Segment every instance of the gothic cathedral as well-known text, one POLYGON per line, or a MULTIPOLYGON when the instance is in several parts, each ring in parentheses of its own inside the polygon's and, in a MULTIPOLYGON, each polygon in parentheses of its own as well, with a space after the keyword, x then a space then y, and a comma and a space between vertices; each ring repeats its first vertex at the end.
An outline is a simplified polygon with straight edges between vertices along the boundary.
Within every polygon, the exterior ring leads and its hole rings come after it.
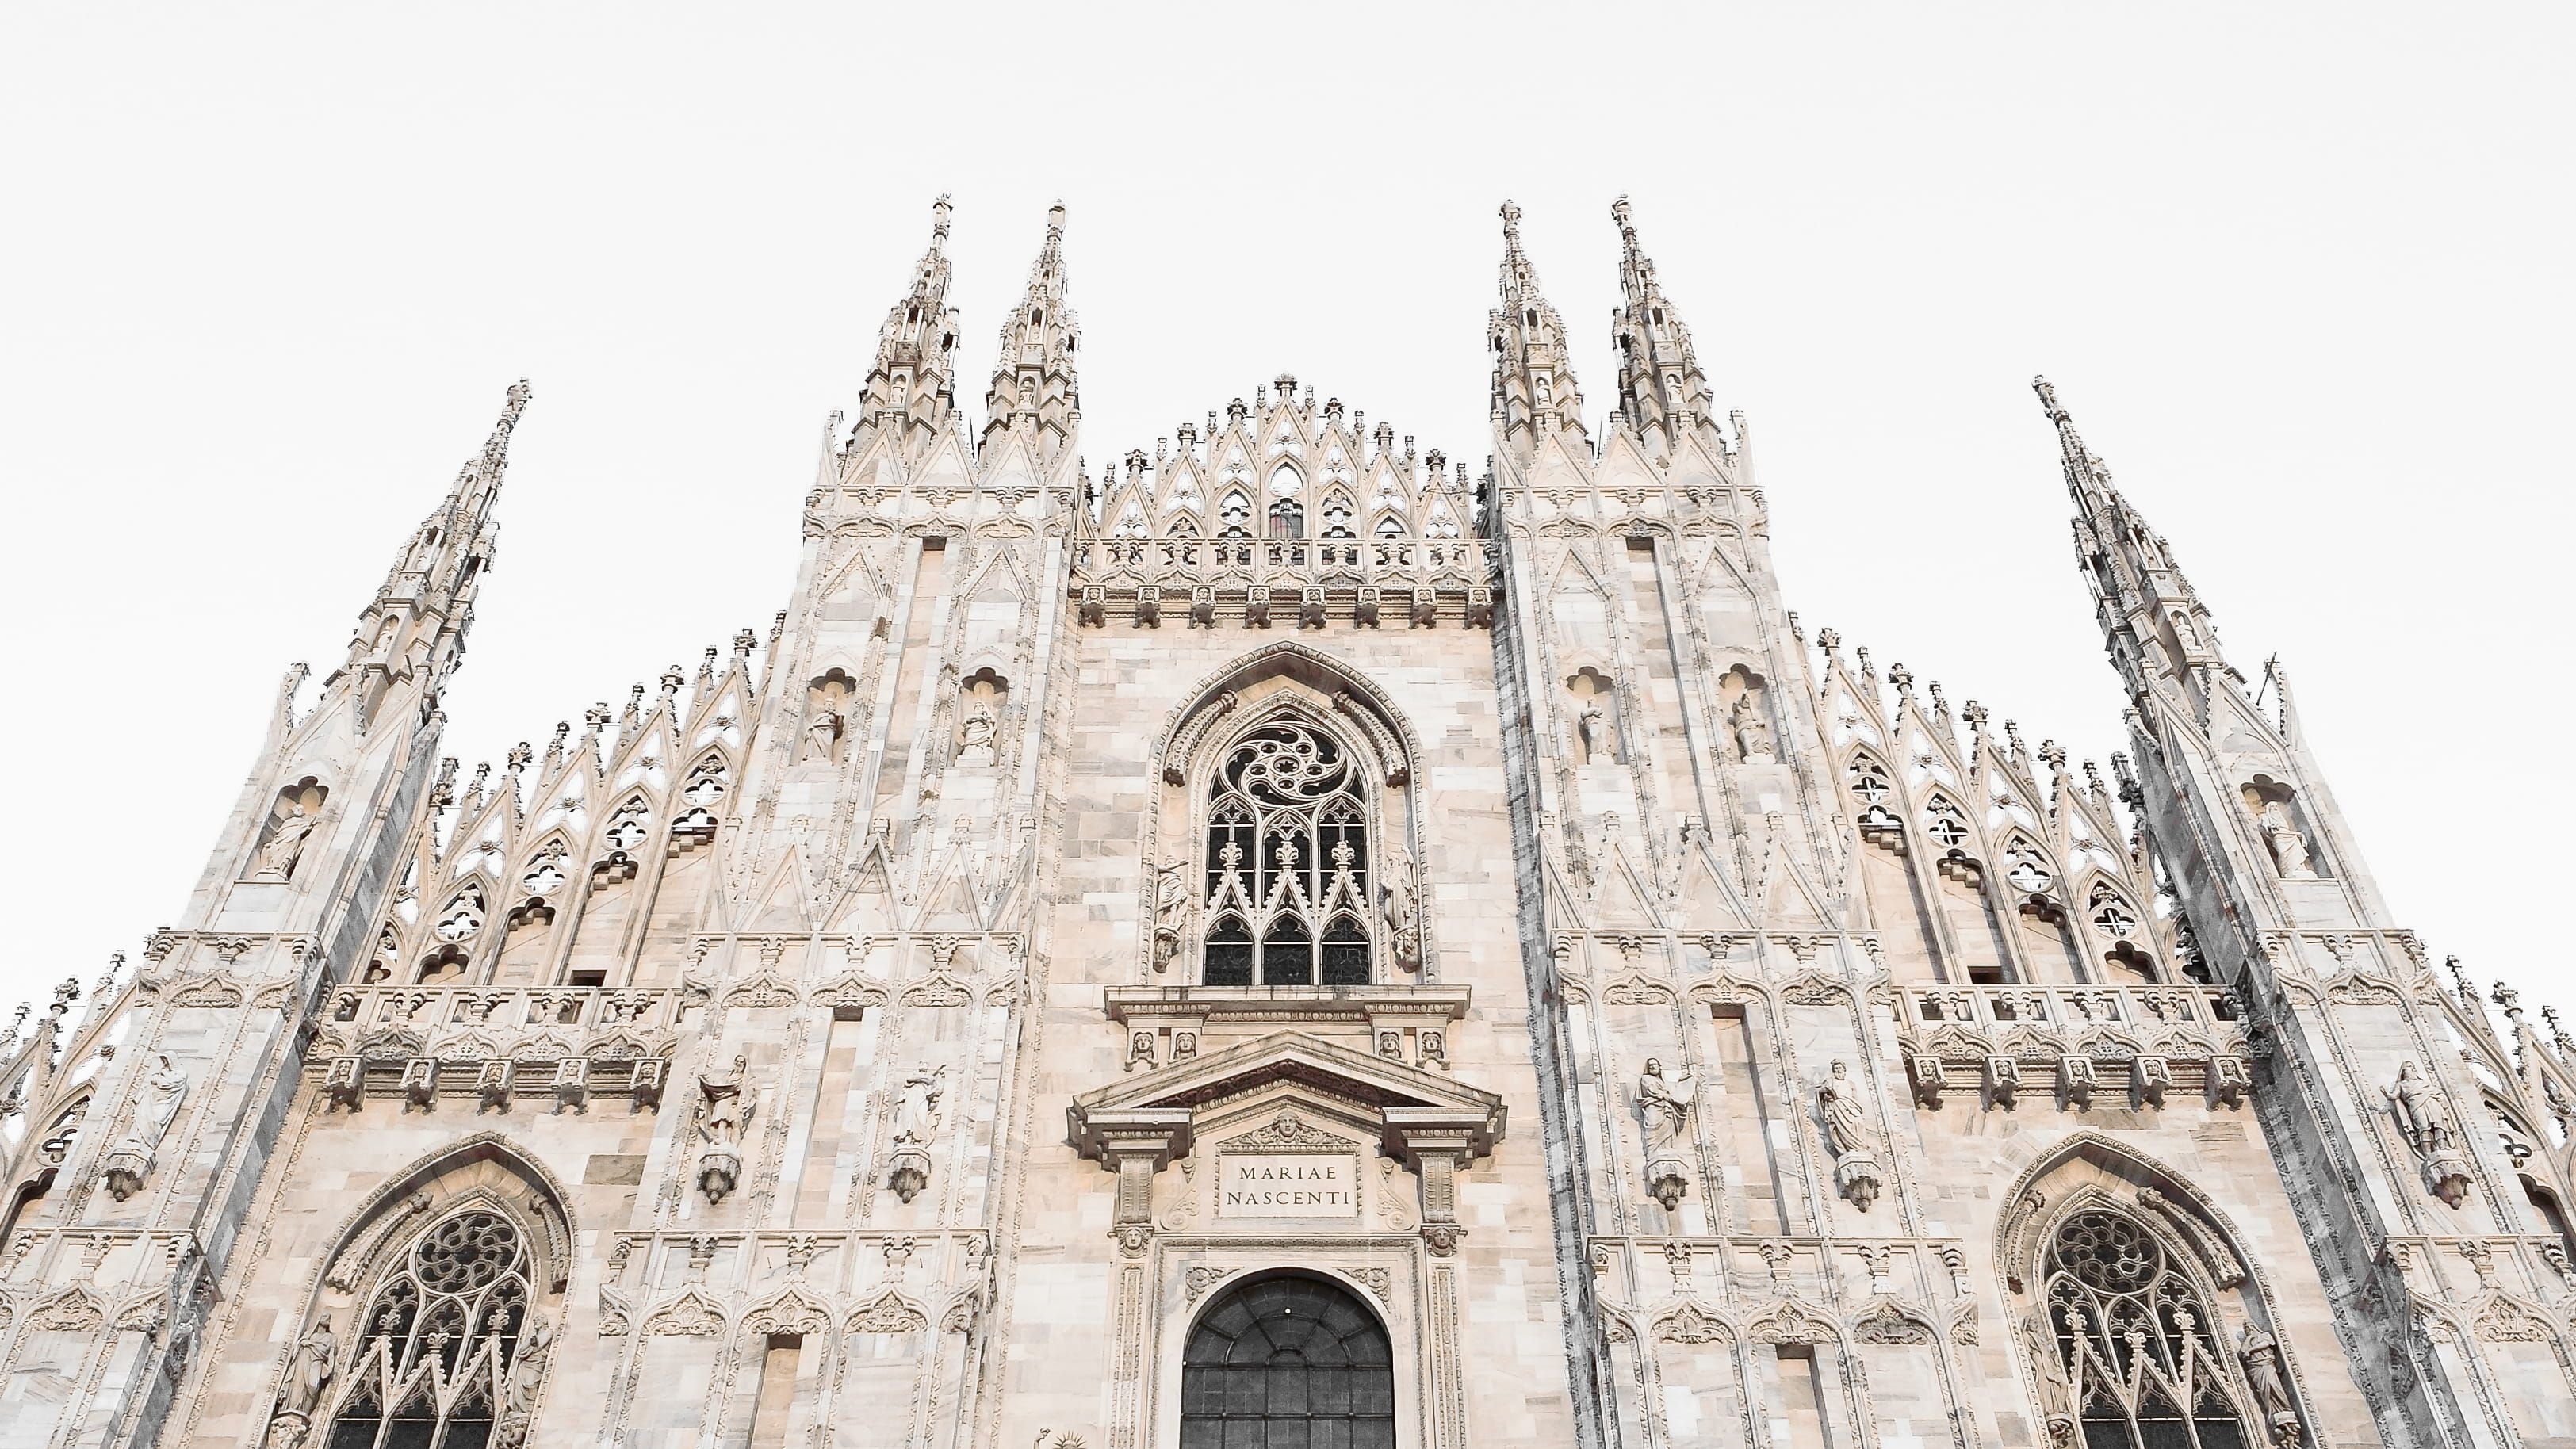
POLYGON ((777 619, 465 777, 440 752, 442 690, 464 654, 525 388, 401 553, 317 688, 298 665, 184 916, 87 994, 74 981, 0 1048, 0 1444, 304 1449, 1688 1449, 2499 1449, 2576 1444, 2576 1276, 2569 1213, 2576 1051, 2500 987, 2485 999, 2390 918, 2302 735, 2286 679, 2231 668, 2203 602, 2043 380, 2083 573, 2128 698, 2129 751, 2100 771, 1785 611, 1745 419, 1723 415, 1622 202, 1613 405, 1592 415, 1507 205, 1484 473, 1286 376, 1089 471, 1059 208, 1001 342, 979 427, 960 404, 945 202, 846 426, 837 414, 803 504, 799 574, 777 619))

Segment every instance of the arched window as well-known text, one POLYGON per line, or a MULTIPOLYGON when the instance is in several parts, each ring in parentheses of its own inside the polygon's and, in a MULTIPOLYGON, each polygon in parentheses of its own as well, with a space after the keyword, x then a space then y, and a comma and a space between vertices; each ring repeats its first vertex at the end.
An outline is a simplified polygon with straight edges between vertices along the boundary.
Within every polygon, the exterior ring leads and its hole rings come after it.
POLYGON ((2180 1255, 2136 1219, 2104 1206, 2073 1212, 2057 1227, 2044 1256, 2042 1297, 2074 1410, 2080 1418, 2086 1449, 2246 1449, 2244 1394, 2211 1304, 2180 1255))
MULTIPOLYGON (((487 1205, 452 1213, 415 1237, 372 1289, 362 1316, 349 1325, 350 1362, 335 1378, 340 1395, 326 1449, 484 1449, 510 1410, 523 1409, 535 1386, 511 1380, 528 1332, 533 1270, 529 1245, 518 1223, 487 1205)), ((542 1365, 542 1355, 531 1354, 530 1365, 542 1365)))
POLYGON ((1201 979, 1208 985, 1365 985, 1371 980, 1371 901, 1368 809, 1362 772, 1349 750, 1331 733, 1301 721, 1283 720, 1248 731, 1225 750, 1210 785, 1205 862, 1206 935, 1201 979))
POLYGON ((1304 538, 1304 511, 1294 499, 1281 499, 1269 508, 1269 536, 1276 539, 1297 540, 1304 538))
POLYGON ((1185 1350, 1181 1411, 1181 1449, 1219 1449, 1250 1444, 1282 1449, 1387 1449, 1396 1444, 1390 1338, 1374 1314, 1356 1296, 1328 1281, 1299 1275, 1256 1279, 1218 1296, 1192 1331, 1185 1350))

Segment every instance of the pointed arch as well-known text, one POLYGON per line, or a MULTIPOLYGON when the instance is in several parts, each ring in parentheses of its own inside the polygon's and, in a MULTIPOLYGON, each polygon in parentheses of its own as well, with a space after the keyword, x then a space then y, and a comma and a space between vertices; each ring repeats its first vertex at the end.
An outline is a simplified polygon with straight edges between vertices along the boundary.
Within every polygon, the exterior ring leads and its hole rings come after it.
POLYGON ((2075 1133, 2026 1167, 2014 1183, 1996 1233, 1997 1260, 2023 1352, 2053 1437, 2109 1444, 2142 1442, 2227 1449, 2273 1442, 2300 1425, 2296 1372, 2280 1343, 2272 1296, 2241 1247, 2244 1238, 2210 1198, 2163 1164, 2098 1131, 2075 1133))
POLYGON ((559 1329, 575 1234, 565 1187, 542 1164, 497 1133, 483 1132, 427 1155, 371 1192, 335 1235, 287 1353, 274 1417, 296 1419, 303 1438, 339 1445, 510 1442, 524 1439, 559 1329))
POLYGON ((1286 642, 1253 652, 1204 682, 1171 717, 1156 752, 1162 791, 1149 838, 1148 908, 1154 923, 1152 968, 1165 971, 1186 953, 1196 956, 1197 979, 1208 985, 1357 985, 1392 978, 1388 967, 1416 970, 1425 956, 1417 903, 1412 731, 1381 691, 1343 664, 1309 647, 1286 642))

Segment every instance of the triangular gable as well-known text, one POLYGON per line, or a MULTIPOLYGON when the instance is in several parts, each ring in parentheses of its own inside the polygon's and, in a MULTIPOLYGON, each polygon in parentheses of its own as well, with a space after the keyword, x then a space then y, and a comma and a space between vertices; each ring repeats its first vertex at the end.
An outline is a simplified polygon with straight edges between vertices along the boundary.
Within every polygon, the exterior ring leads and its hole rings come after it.
POLYGON ((1271 1083, 1288 1082, 1338 1103, 1368 1109, 1388 1132, 1391 1151, 1399 1128, 1438 1124, 1464 1133, 1472 1155, 1484 1156, 1504 1131, 1507 1111, 1501 1097, 1462 1085, 1446 1075, 1343 1047, 1298 1032, 1284 1032, 1125 1079, 1074 1099, 1068 1106, 1069 1140, 1084 1156, 1098 1156, 1112 1134, 1142 1130, 1173 1135, 1172 1156, 1185 1156, 1196 1110, 1271 1083))

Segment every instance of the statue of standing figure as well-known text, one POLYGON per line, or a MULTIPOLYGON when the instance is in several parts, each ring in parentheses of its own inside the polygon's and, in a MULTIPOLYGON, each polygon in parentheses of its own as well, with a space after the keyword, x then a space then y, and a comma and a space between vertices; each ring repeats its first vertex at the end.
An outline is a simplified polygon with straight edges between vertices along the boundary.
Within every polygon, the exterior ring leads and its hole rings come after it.
POLYGON ((907 1075, 897 1094, 893 1139, 898 1144, 927 1145, 935 1128, 943 1086, 944 1070, 915 1067, 907 1075))
POLYGON ((966 717, 961 726, 959 746, 954 763, 964 766, 992 764, 996 759, 995 740, 998 723, 989 707, 978 705, 966 717))
POLYGON ((325 1313, 308 1333, 299 1340, 289 1364, 281 1397, 281 1409, 309 1418, 318 1408, 326 1390, 336 1372, 336 1337, 331 1330, 331 1318, 325 1313))
POLYGON ((190 1084, 187 1074, 175 1065, 167 1053, 156 1055, 157 1066, 143 1078, 144 1091, 135 1111, 132 1138, 147 1149, 156 1148, 171 1126, 190 1084))
POLYGON ((842 731, 842 721, 838 712, 833 709, 828 699, 817 699, 806 727, 805 761, 835 762, 842 731))
POLYGON ((2416 1061, 2404 1062, 2395 1081, 2383 1091, 2391 1113, 2410 1148, 2426 1156, 2450 1147, 2453 1128, 2431 1082, 2419 1072, 2416 1061))
POLYGON ((1749 689, 1739 696, 1730 714, 1730 725, 1736 737, 1743 760, 1747 763, 1774 763, 1776 758, 1772 728, 1759 706, 1754 691, 1749 689))
POLYGON ((1610 742, 1606 713, 1596 701, 1587 698, 1578 718, 1577 729, 1586 764, 1614 761, 1614 756, 1610 742))
POLYGON ((2258 815, 2258 824, 2274 857, 2281 878, 2291 880, 2317 879, 2304 833, 2298 830, 2287 803, 2278 799, 2265 801, 2258 815))
POLYGON ((268 841, 261 848, 252 879, 266 881, 285 881, 290 879, 308 839, 318 824, 318 816, 299 801, 289 815, 277 822, 268 841))
POLYGON ((1688 1173, 1685 1165, 1690 1146, 1690 1118, 1696 1102, 1696 1080, 1686 1075, 1666 1079, 1658 1059, 1647 1059, 1635 1088, 1640 1113, 1650 1189, 1668 1212, 1676 1208, 1687 1189, 1688 1173))
POLYGON ((1879 1155, 1883 1142, 1844 1060, 1833 1060, 1827 1077, 1816 1090, 1825 1144, 1836 1160, 1834 1174, 1837 1191, 1865 1213, 1881 1191, 1881 1170, 1879 1155))

